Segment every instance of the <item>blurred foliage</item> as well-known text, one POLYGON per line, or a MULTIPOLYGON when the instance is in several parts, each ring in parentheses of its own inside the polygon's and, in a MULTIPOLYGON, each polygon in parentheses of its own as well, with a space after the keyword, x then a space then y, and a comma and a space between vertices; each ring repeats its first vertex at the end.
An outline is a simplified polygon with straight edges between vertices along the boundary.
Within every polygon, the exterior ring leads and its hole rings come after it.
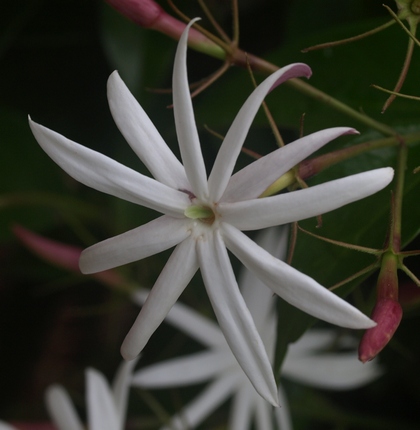
MULTIPOLYGON (((54 269, 24 250, 11 233, 10 226, 16 222, 44 235, 82 247, 141 224, 154 217, 154 213, 85 188, 64 174, 38 147, 27 126, 27 116, 83 144, 111 156, 135 169, 146 172, 116 129, 106 103, 106 83, 108 75, 117 68, 172 149, 178 153, 169 92, 156 94, 155 90, 170 89, 175 42, 162 35, 136 27, 99 0, 2 0, 0 19, 0 141, 3 150, 0 159, 0 342, 3 351, 0 376, 0 416, 4 419, 44 420, 43 392, 48 383, 63 382, 77 397, 83 390, 83 368, 90 364, 112 375, 119 360, 119 345, 138 310, 119 292, 104 289, 91 279, 54 269)), ((402 134, 420 130, 418 102, 398 98, 383 116, 380 111, 386 95, 370 87, 372 83, 392 88, 402 66, 408 39, 397 25, 359 42, 303 55, 299 50, 315 44, 358 34, 390 19, 380 0, 347 0, 282 0, 240 0, 241 47, 278 65, 306 61, 313 70, 310 84, 372 117, 395 128, 402 134)), ((388 428, 413 429, 418 427, 420 346, 416 340, 420 314, 415 308, 404 320, 393 341, 381 355, 387 374, 367 387, 347 393, 319 393, 287 382, 296 429, 365 429, 388 428)), ((284 84, 266 99, 287 143, 298 137, 301 117, 305 112, 304 133, 341 125, 359 128, 361 136, 341 138, 324 148, 324 152, 381 137, 378 133, 284 84)), ((390 187, 374 196, 323 216, 323 227, 316 230, 316 220, 306 220, 301 226, 326 237, 360 245, 381 248, 388 230, 390 187)), ((220 80, 193 100, 205 155, 210 167, 220 142, 204 129, 204 125, 222 134, 226 132, 237 111, 253 88, 247 71, 232 68, 220 80)), ((293 265, 329 288, 371 262, 371 257, 340 248, 299 232, 293 265)), ((420 175, 411 173, 420 163, 420 146, 410 146, 403 209, 403 243, 419 249, 420 211, 420 175)), ((376 167, 395 166, 396 149, 388 148, 366 153, 332 167, 307 182, 311 185, 376 167)), ((201 347, 163 324, 144 353, 144 363, 173 356, 185 347, 193 350, 201 347)), ((279 351, 286 352, 288 342, 297 338, 314 320, 279 300, 279 351)), ((168 254, 157 256, 121 269, 141 285, 151 287, 168 254)), ((245 146, 264 155, 276 147, 264 114, 258 114, 245 146)), ((368 314, 372 305, 374 278, 366 278, 339 289, 343 296, 360 285, 349 298, 368 314)), ((220 63, 195 52, 188 52, 190 82, 209 76, 220 63)), ((196 387, 186 390, 149 394, 171 414, 195 394, 196 387)), ((205 313, 212 313, 198 276, 181 297, 183 301, 205 313)), ((419 96, 420 54, 417 47, 402 92, 419 96)), ((159 422, 144 394, 134 395, 141 405, 139 428, 158 428, 159 422)), ((206 3, 228 33, 231 25, 230 3, 213 0, 206 3)), ((195 1, 180 0, 176 5, 192 17, 201 13, 195 1)), ((222 428, 225 416, 223 407, 203 429, 222 428)), ((249 157, 241 154, 238 167, 250 161, 249 157)), ((419 264, 415 260, 410 269, 419 274, 419 264)))

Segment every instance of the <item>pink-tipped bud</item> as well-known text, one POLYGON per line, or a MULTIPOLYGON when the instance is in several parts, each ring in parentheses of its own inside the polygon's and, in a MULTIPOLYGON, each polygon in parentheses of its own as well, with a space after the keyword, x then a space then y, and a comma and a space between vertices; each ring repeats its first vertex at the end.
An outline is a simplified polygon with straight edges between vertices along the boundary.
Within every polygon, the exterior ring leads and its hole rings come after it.
MULTIPOLYGON (((186 24, 170 15, 159 5, 153 0, 107 0, 105 1, 122 14, 140 26, 158 31, 174 39, 179 40, 186 26, 186 24)), ((189 46, 196 50, 200 51, 217 58, 224 59, 226 55, 224 50, 204 35, 192 27, 189 31, 188 40, 189 46)))
POLYGON ((155 1, 151 0, 106 0, 110 5, 122 14, 142 27, 152 27, 162 14, 166 13, 155 1))
MULTIPOLYGON (((19 225, 14 225, 13 230, 15 235, 25 246, 39 257, 56 266, 62 268, 71 272, 80 273, 79 266, 79 260, 82 250, 82 248, 55 241, 41 236, 19 225)), ((124 281, 117 272, 108 269, 107 271, 99 272, 91 276, 106 284, 113 286, 123 285, 124 281)))
POLYGON ((383 257, 377 284, 377 301, 370 318, 378 324, 376 326, 366 331, 363 336, 359 346, 359 360, 364 363, 371 360, 376 357, 379 353, 388 343, 399 326, 402 316, 402 309, 398 301, 397 258, 392 254, 386 254, 383 257))
POLYGON ((364 363, 371 360, 376 357, 379 353, 388 343, 394 334, 400 323, 402 316, 402 309, 400 305, 397 301, 390 299, 382 299, 377 302, 370 318, 377 323, 377 326, 367 330, 363 336, 359 346, 359 360, 364 363))

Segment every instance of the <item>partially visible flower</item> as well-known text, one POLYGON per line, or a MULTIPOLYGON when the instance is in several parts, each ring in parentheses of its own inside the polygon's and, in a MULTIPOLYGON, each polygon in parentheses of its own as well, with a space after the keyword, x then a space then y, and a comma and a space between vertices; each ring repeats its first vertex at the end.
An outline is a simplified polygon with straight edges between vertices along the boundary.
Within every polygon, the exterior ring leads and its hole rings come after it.
MULTIPOLYGON (((117 372, 112 388, 108 384, 104 376, 96 370, 91 368, 87 369, 86 376, 87 430, 121 430, 124 428, 129 389, 133 370, 137 360, 134 361, 122 363, 117 372)), ((82 430, 85 428, 80 419, 67 393, 61 385, 53 385, 48 388, 46 394, 46 403, 49 414, 52 420, 59 430, 82 430)))
POLYGON ((92 246, 81 253, 80 266, 83 273, 94 273, 145 258, 172 247, 176 247, 156 282, 137 319, 124 340, 121 351, 125 359, 132 359, 139 354, 199 268, 217 319, 231 349, 243 369, 259 393, 273 404, 277 405, 277 390, 270 363, 253 320, 239 291, 228 254, 227 248, 250 270, 277 294, 293 305, 310 314, 331 323, 350 328, 370 328, 376 324, 358 310, 310 278, 270 255, 240 231, 255 230, 309 218, 332 210, 372 194, 387 186, 394 176, 391 168, 379 169, 354 175, 309 188, 266 198, 258 198, 275 180, 316 150, 341 135, 355 133, 353 129, 343 127, 324 130, 302 138, 256 161, 232 176, 234 166, 251 124, 266 94, 286 80, 300 76, 310 76, 311 70, 307 65, 298 63, 286 66, 271 75, 258 86, 243 105, 227 133, 208 179, 200 146, 187 77, 186 57, 188 26, 180 40, 175 59, 173 79, 173 103, 176 128, 183 165, 172 153, 146 114, 115 72, 109 79, 108 94, 111 111, 122 134, 156 179, 152 179, 134 171, 101 154, 80 145, 49 129, 30 121, 32 131, 38 142, 51 158, 69 174, 84 184, 101 191, 163 213, 161 217, 130 231, 92 246))
MULTIPOLYGON (((228 429, 233 430, 247 430, 254 424, 256 429, 273 430, 273 410, 256 392, 234 358, 221 332, 212 321, 185 307, 176 304, 168 314, 167 321, 208 347, 204 351, 155 364, 136 372, 133 377, 133 385, 145 388, 163 388, 183 386, 210 381, 206 388, 190 403, 183 408, 162 430, 182 430, 195 428, 229 397, 233 397, 232 407, 228 429)), ((345 336, 346 348, 353 348, 349 353, 326 352, 336 339, 332 330, 310 330, 297 343, 290 345, 282 370, 282 376, 304 384, 327 389, 342 390, 355 388, 371 381, 379 375, 379 367, 371 363, 365 367, 357 360, 354 341, 345 336)), ((241 291, 264 342, 269 358, 273 360, 276 337, 277 320, 274 306, 276 301, 270 290, 249 271, 242 271, 240 277, 241 291)), ((286 246, 286 228, 280 236, 273 228, 264 232, 260 237, 260 245, 278 257, 284 257, 286 246)), ((274 409, 274 417, 279 429, 287 430, 292 428, 285 392, 279 387, 280 408, 274 409)), ((135 299, 141 304, 145 297, 141 292, 135 299)))
MULTIPOLYGON (((103 375, 95 369, 90 368, 86 370, 86 396, 87 418, 87 426, 84 425, 80 419, 72 402, 65 389, 59 385, 53 385, 48 388, 46 392, 46 403, 47 409, 52 420, 58 430, 123 430, 125 423, 128 397, 133 370, 138 360, 134 360, 130 362, 124 362, 120 365, 111 388, 103 375)), ((17 430, 16 428, 0 421, 0 430, 17 430)))

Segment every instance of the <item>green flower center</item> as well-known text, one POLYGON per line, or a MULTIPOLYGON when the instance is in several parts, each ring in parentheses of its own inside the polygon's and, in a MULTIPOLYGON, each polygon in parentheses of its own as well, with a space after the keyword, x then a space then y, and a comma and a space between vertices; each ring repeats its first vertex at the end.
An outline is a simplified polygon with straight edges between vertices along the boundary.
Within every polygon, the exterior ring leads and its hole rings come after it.
POLYGON ((213 223, 215 219, 215 215, 213 211, 210 207, 206 206, 198 205, 191 205, 186 208, 184 212, 185 216, 191 219, 197 219, 202 222, 208 224, 213 224, 213 223))

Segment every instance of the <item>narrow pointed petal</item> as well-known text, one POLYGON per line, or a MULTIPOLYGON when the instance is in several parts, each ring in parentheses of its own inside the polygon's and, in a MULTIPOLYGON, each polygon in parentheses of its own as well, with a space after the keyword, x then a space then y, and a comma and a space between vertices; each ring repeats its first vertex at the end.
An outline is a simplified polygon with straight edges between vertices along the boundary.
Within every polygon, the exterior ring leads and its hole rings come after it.
POLYGON ((271 365, 264 346, 250 313, 239 290, 226 249, 220 236, 217 231, 212 234, 206 235, 197 245, 200 267, 205 286, 217 319, 228 344, 240 365, 249 379, 261 396, 274 405, 277 405, 277 389, 271 365))
POLYGON ((168 216, 162 216, 146 224, 121 234, 98 243, 84 250, 80 256, 79 265, 81 271, 85 274, 94 273, 109 269, 140 260, 168 249, 178 244, 189 236, 187 225, 189 222, 184 219, 173 218, 168 216))
POLYGON ((184 31, 179 41, 174 63, 173 82, 173 106, 176 130, 182 159, 187 177, 192 188, 194 195, 200 199, 206 198, 208 194, 207 175, 194 116, 192 101, 189 89, 186 60, 187 52, 188 31, 191 26, 197 19, 191 21, 184 31))
POLYGON ((134 367, 136 366, 138 360, 134 360, 130 361, 123 361, 119 367, 116 374, 112 387, 113 397, 119 419, 120 429, 124 428, 130 386, 133 374, 134 367))
MULTIPOLYGON (((272 417, 273 413, 273 407, 266 402, 261 398, 255 398, 255 404, 256 408, 255 415, 256 428, 261 429, 273 430, 273 422, 272 417)), ((284 406, 279 402, 279 407, 274 409, 275 410, 280 408, 284 406)), ((280 430, 284 430, 281 427, 280 430)))
POLYGON ((337 127, 316 132, 295 141, 268 154, 245 167, 231 177, 226 190, 222 197, 221 201, 239 201, 257 198, 273 183, 284 174, 303 160, 329 142, 340 136, 348 134, 355 134, 358 132, 352 128, 342 127, 337 127))
POLYGON ((219 406, 227 399, 236 388, 238 381, 238 374, 234 373, 228 372, 207 386, 204 391, 185 407, 181 411, 178 415, 173 418, 168 425, 162 428, 161 430, 183 430, 196 427, 200 424, 219 406))
POLYGON ((357 309, 319 284, 313 279, 272 256, 235 227, 223 223, 224 240, 229 250, 252 272, 277 294, 292 305, 315 317, 339 326, 357 329, 375 327, 375 323, 357 309))
POLYGON ((222 373, 233 364, 236 364, 231 354, 226 350, 211 350, 188 355, 160 362, 142 369, 134 374, 132 381, 132 385, 146 388, 167 388, 202 383, 222 373))
POLYGON ((275 409, 274 412, 275 418, 277 423, 278 429, 285 430, 293 430, 292 420, 291 420, 289 404, 288 403, 287 397, 283 389, 280 386, 278 390, 279 401, 280 407, 275 409))
POLYGON ((84 427, 80 420, 69 396, 62 386, 58 385, 51 385, 46 392, 46 407, 51 418, 56 427, 62 430, 84 430, 84 427))
MULTIPOLYGON (((178 301, 170 310, 165 320, 173 326, 179 329, 197 341, 208 347, 219 347, 226 344, 225 340, 217 324, 211 320, 203 316, 189 307, 178 301)), ((150 292, 146 290, 141 290, 134 293, 132 297, 133 301, 142 306, 150 292)))
MULTIPOLYGON (((253 317, 256 326, 260 333, 262 329, 265 325, 272 311, 276 299, 271 290, 252 272, 248 270, 241 270, 238 277, 238 283, 241 288, 241 292, 253 317)), ((256 242, 265 250, 277 258, 284 260, 286 254, 288 243, 288 228, 282 227, 274 227, 261 231, 256 238, 256 242)))
POLYGON ((184 168, 180 162, 167 145, 154 125, 120 77, 116 70, 110 76, 107 84, 109 105, 113 117, 120 131, 133 150, 146 166, 153 176, 160 182, 168 186, 179 189, 184 189, 189 187, 184 168))
POLYGON ((263 81, 253 92, 248 98, 238 113, 227 133, 216 159, 208 181, 209 186, 210 198, 214 201, 219 201, 227 186, 242 146, 247 135, 252 122, 262 102, 268 93, 277 86, 289 79, 303 76, 310 77, 311 73, 311 69, 305 64, 297 63, 286 66, 275 72, 263 81))
POLYGON ((134 359, 142 350, 151 336, 164 319, 197 270, 198 264, 195 247, 195 241, 191 239, 186 239, 176 247, 162 271, 151 291, 135 322, 126 337, 121 348, 121 353, 126 360, 134 359))
POLYGON ((102 154, 80 145, 45 127, 29 120, 31 130, 39 144, 48 155, 64 170, 75 179, 85 185, 97 190, 169 215, 181 217, 185 209, 190 203, 187 194, 167 186, 153 179, 139 173, 102 154))
POLYGON ((319 353, 300 357, 292 356, 289 360, 287 355, 282 368, 282 375, 285 377, 303 384, 319 388, 337 390, 347 390, 354 389, 367 384, 371 382, 382 374, 381 368, 372 362, 364 364, 357 360, 357 353, 319 353))
POLYGON ((86 371, 87 389, 86 397, 88 410, 87 412, 88 426, 89 430, 123 430, 120 426, 120 420, 116 408, 112 393, 104 376, 96 370, 90 368, 86 371))
MULTIPOLYGON (((233 399, 227 428, 230 430, 249 430, 254 422, 252 418, 255 411, 255 404, 256 398, 259 398, 268 405, 265 400, 258 396, 249 384, 247 385, 242 382, 240 389, 239 387, 236 392, 233 399)), ((255 428, 267 430, 272 430, 272 427, 263 427, 259 425, 255 428)))
POLYGON ((241 230, 252 230, 264 228, 276 225, 280 225, 313 217, 333 210, 350 203, 359 200, 375 193, 387 186, 392 180, 394 172, 392 168, 387 167, 361 173, 328 182, 308 188, 275 196, 233 203, 219 203, 219 210, 224 222, 229 223, 241 230))

